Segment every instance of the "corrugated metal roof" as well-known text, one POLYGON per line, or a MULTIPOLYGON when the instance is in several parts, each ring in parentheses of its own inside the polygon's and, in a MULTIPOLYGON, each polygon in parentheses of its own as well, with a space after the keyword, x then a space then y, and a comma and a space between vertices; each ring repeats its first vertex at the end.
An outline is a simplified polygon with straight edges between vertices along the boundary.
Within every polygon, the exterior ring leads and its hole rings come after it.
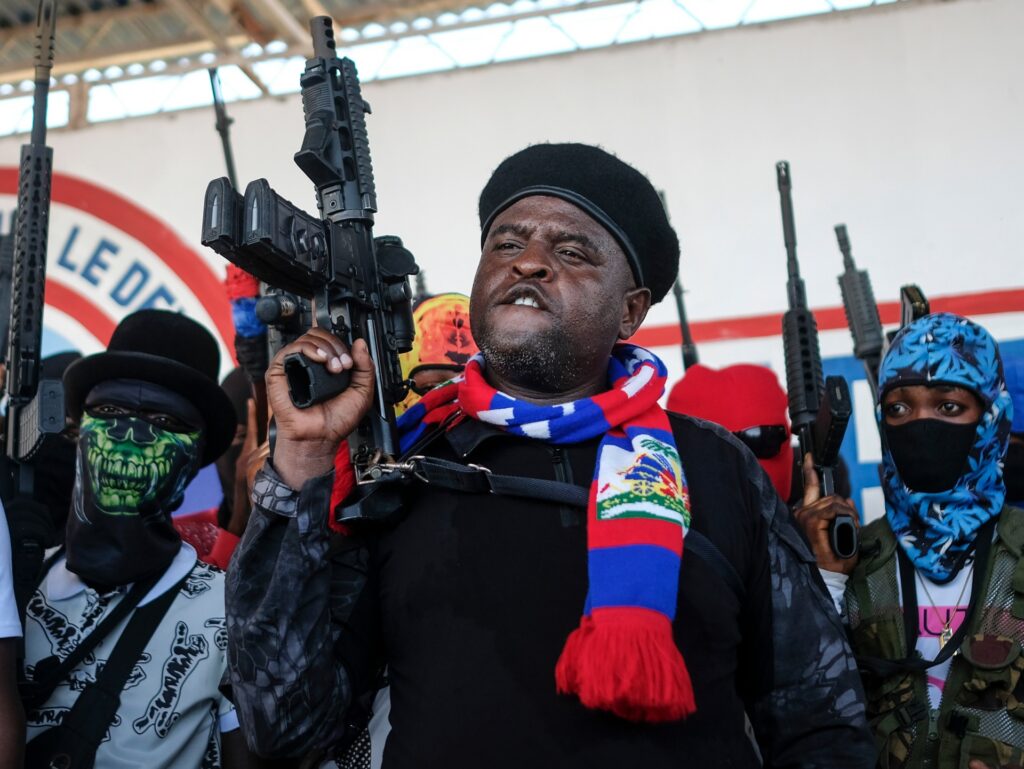
MULTIPOLYGON (((128 59, 143 63, 171 55, 179 49, 193 55, 203 48, 224 55, 228 50, 239 51, 251 41, 263 45, 277 38, 301 49, 300 33, 307 28, 310 16, 326 11, 339 25, 367 23, 466 7, 466 0, 57 0, 57 20, 55 74, 79 73, 93 66, 106 66, 111 61, 127 63, 128 59)), ((0 83, 20 80, 32 68, 37 0, 5 0, 0 7, 0 83)))

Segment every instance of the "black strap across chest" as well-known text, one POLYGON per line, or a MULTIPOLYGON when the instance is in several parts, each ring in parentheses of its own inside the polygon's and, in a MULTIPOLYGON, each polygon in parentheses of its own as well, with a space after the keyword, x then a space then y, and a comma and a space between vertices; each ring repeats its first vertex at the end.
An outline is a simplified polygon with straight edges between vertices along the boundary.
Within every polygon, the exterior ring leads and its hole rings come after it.
MULTIPOLYGON (((58 766, 74 769, 85 769, 93 765, 96 752, 115 716, 120 705, 121 694, 133 669, 188 577, 187 573, 183 578, 151 602, 135 610, 105 663, 98 673, 95 680, 85 687, 59 725, 53 727, 38 735, 26 747, 26 768, 58 766)), ((111 613, 110 617, 128 600, 127 596, 111 613)))
MULTIPOLYGON (((125 596, 111 611, 71 652, 62 662, 56 655, 39 660, 36 664, 32 681, 19 681, 19 692, 25 710, 32 710, 44 705, 56 688, 136 607, 152 588, 162 575, 156 574, 150 578, 134 583, 125 596)), ((63 547, 44 563, 43 579, 63 554, 63 547)))
POLYGON ((902 547, 897 546, 896 550, 903 606, 902 610, 905 645, 908 656, 901 660, 889 660, 873 657, 858 657, 858 663, 861 668, 878 676, 885 677, 900 672, 920 672, 944 663, 959 650, 982 602, 982 592, 985 580, 985 573, 992 547, 996 522, 994 518, 978 530, 974 555, 975 569, 967 614, 963 621, 948 642, 944 644, 935 658, 929 661, 914 655, 920 632, 915 568, 902 547))
MULTIPOLYGON (((487 494, 551 502, 586 509, 589 503, 589 489, 568 482, 494 473, 486 467, 474 464, 464 464, 417 453, 442 434, 443 430, 438 430, 416 444, 402 460, 407 478, 413 478, 427 485, 462 493, 487 494)), ((685 536, 685 548, 705 562, 729 587, 740 601, 744 600, 746 592, 743 581, 732 564, 706 536, 690 527, 685 536)))

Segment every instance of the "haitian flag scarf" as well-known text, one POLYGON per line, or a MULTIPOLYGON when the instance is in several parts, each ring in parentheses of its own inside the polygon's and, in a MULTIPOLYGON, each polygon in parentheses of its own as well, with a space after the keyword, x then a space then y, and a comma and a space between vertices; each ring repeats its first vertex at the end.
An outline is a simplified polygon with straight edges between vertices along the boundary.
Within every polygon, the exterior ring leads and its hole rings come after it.
POLYGON ((568 638, 555 670, 558 692, 576 695, 585 707, 610 711, 628 720, 654 722, 679 720, 696 710, 689 674, 672 635, 683 543, 690 519, 689 500, 684 474, 666 413, 657 403, 665 388, 666 370, 659 358, 643 348, 622 343, 613 350, 608 372, 609 390, 592 397, 557 405, 535 405, 497 391, 485 381, 483 356, 472 357, 462 376, 431 391, 399 418, 402 451, 408 450, 427 430, 454 415, 477 419, 513 434, 557 444, 571 444, 602 436, 589 499, 587 519, 589 589, 580 625, 568 638))

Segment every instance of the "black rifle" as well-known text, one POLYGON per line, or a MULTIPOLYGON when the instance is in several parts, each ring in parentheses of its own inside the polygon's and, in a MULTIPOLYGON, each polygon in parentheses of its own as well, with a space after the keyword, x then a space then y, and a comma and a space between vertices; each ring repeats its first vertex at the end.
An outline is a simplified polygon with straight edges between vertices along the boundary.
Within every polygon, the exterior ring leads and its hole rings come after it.
POLYGON ((900 318, 899 327, 886 333, 886 350, 898 331, 916 320, 930 314, 930 304, 923 292, 916 284, 907 284, 900 287, 900 318))
MULTIPOLYGON (((699 362, 697 349, 693 340, 687 318, 684 301, 684 290, 678 275, 672 289, 680 324, 682 340, 682 355, 684 372, 691 366, 699 362)), ((658 194, 667 217, 669 215, 666 196, 663 190, 658 190, 658 194)))
POLYGON ((6 362, 6 344, 9 334, 10 309, 13 271, 14 247, 13 225, 11 231, 5 235, 0 235, 0 362, 6 362))
POLYGON ((883 350, 884 339, 881 322, 870 279, 866 271, 857 269, 852 256, 850 244, 845 224, 839 224, 834 228, 844 264, 844 273, 838 277, 847 322, 854 344, 854 354, 863 364, 868 382, 876 402, 878 397, 878 371, 883 350))
POLYGON ((234 121, 228 116, 222 93, 220 80, 217 67, 208 69, 216 118, 215 127, 220 137, 227 171, 227 176, 233 187, 237 187, 237 179, 230 137, 230 126, 234 121))
POLYGON ((54 0, 41 0, 37 17, 37 48, 33 119, 30 142, 21 148, 17 211, 13 232, 13 261, 7 355, 6 390, 9 400, 5 429, 6 503, 11 533, 16 602, 21 615, 39 580, 45 548, 53 542, 53 526, 47 507, 34 500, 34 477, 33 460, 48 438, 65 430, 64 388, 59 380, 40 380, 41 342, 53 151, 46 144, 46 114, 52 64, 55 15, 54 0))
MULTIPOLYGON (((805 286, 799 272, 791 191, 791 180, 788 162, 780 161, 776 167, 788 268, 787 294, 789 310, 783 315, 783 336, 789 409, 793 430, 799 438, 801 458, 810 453, 820 479, 822 496, 835 494, 835 473, 839 460, 839 451, 852 410, 849 388, 845 378, 831 375, 824 382, 816 322, 807 304, 805 286)), ((849 558, 855 555, 858 549, 856 528, 851 516, 841 515, 832 520, 829 531, 831 548, 839 558, 849 558)))
MULTIPOLYGON (((210 182, 205 198, 202 242, 276 289, 311 301, 316 326, 328 329, 350 346, 357 339, 365 339, 375 366, 375 405, 348 441, 359 482, 375 479, 379 474, 377 464, 399 456, 393 406, 406 395, 398 354, 411 349, 414 334, 409 277, 419 272, 414 259, 397 238, 375 244, 371 229, 377 206, 365 119, 370 106, 363 101, 355 66, 351 60, 337 57, 331 18, 312 18, 313 53, 300 80, 305 118, 305 136, 294 161, 315 185, 320 218, 312 217, 275 193, 264 178, 249 183, 242 198, 225 177, 210 182)), ((329 400, 349 385, 350 373, 332 374, 322 365, 296 354, 283 361, 293 403, 301 409, 329 400)))
POLYGON ((679 318, 682 337, 682 355, 684 371, 693 365, 699 362, 698 352, 692 336, 688 322, 683 298, 684 292, 681 282, 677 277, 672 289, 679 318))
POLYGON ((414 303, 419 303, 430 296, 426 286, 425 275, 425 270, 420 270, 415 276, 414 299, 414 303))
POLYGON ((930 313, 930 304, 923 292, 916 284, 908 284, 900 287, 901 303, 901 328, 930 313))

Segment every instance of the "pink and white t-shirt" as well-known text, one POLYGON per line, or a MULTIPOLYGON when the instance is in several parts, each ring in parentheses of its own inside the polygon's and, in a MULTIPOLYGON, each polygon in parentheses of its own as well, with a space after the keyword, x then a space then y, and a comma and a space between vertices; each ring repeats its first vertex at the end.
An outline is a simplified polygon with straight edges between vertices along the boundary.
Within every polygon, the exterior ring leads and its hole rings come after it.
MULTIPOLYGON (((969 605, 974 570, 973 565, 967 564, 950 583, 942 585, 935 584, 919 573, 915 572, 919 625, 919 635, 916 648, 925 660, 934 660, 940 652, 940 638, 947 621, 951 633, 955 634, 965 619, 969 605)), ((952 662, 951 658, 927 670, 928 693, 930 708, 939 708, 944 685, 952 662)), ((845 592, 848 576, 839 573, 820 570, 822 576, 839 613, 845 617, 845 592)), ((907 586, 901 586, 901 590, 905 591, 907 586)))
MULTIPOLYGON (((916 648, 924 659, 933 661, 939 654, 942 631, 948 621, 950 632, 955 634, 966 618, 973 582, 973 565, 966 565, 950 583, 941 585, 933 583, 918 572, 915 576, 919 623, 919 635, 916 648)), ((952 660, 951 656, 947 661, 926 670, 930 708, 939 708, 944 685, 952 660)))

